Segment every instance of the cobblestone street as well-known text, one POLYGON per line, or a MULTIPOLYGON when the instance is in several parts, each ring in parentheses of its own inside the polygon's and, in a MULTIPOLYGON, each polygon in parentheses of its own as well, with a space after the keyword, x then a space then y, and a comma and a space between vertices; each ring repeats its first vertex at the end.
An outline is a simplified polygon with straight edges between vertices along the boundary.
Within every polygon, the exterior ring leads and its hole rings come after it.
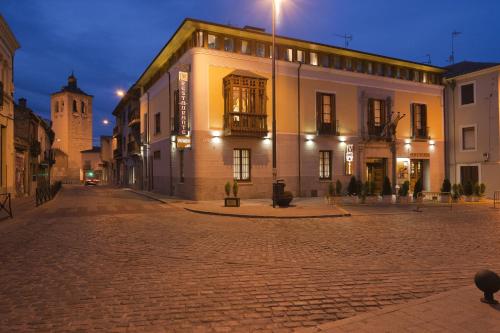
POLYGON ((367 209, 352 207, 353 216, 327 219, 267 220, 230 218, 194 214, 120 189, 92 187, 65 186, 55 200, 18 218, 0 222, 0 332, 7 332, 234 332, 285 332, 346 318, 368 311, 472 284, 475 272, 483 267, 500 271, 500 212, 485 205, 463 205, 452 208, 429 208, 420 213, 407 209, 367 209))

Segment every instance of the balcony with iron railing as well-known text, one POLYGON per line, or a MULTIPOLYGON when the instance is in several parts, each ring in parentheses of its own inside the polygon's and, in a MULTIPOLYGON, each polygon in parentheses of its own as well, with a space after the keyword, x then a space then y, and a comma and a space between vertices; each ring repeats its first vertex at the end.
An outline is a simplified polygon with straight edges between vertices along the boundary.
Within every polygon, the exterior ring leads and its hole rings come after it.
POLYGON ((133 109, 128 112, 128 126, 130 127, 134 125, 140 124, 140 114, 139 109, 133 109))
POLYGON ((266 137, 268 133, 267 124, 267 115, 265 114, 250 113, 234 112, 229 112, 224 115, 224 127, 225 135, 230 136, 245 136, 262 137, 266 137))
POLYGON ((429 127, 424 127, 424 128, 417 129, 419 128, 413 128, 412 134, 412 138, 415 140, 428 140, 429 138, 429 127))
POLYGON ((336 120, 332 123, 319 123, 317 129, 317 134, 320 135, 326 135, 339 136, 340 134, 340 129, 339 120, 336 120))
POLYGON ((127 153, 130 155, 139 155, 140 153, 140 147, 139 143, 135 141, 130 141, 132 142, 128 142, 127 147, 127 153))

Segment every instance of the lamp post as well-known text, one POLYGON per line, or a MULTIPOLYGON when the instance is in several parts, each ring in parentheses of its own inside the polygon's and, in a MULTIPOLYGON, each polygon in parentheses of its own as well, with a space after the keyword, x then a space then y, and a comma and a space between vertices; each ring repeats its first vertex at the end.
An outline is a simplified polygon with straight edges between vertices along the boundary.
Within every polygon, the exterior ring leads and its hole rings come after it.
POLYGON ((276 188, 275 184, 277 180, 277 163, 276 161, 277 149, 276 143, 277 139, 276 134, 276 86, 276 62, 275 55, 276 51, 275 42, 276 15, 276 0, 272 0, 272 51, 271 56, 272 54, 272 165, 273 187, 273 207, 275 207, 277 197, 276 188))

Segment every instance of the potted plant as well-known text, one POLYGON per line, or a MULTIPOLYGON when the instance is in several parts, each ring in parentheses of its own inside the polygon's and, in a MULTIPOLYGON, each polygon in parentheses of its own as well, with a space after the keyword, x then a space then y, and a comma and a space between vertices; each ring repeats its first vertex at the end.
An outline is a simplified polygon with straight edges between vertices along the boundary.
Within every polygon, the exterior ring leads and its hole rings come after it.
POLYGON ((446 203, 450 202, 451 198, 451 194, 452 188, 451 181, 450 183, 449 179, 444 179, 440 190, 440 202, 445 203, 446 203))
POLYGON ((481 196, 481 188, 480 184, 476 183, 474 185, 473 196, 472 200, 475 202, 478 202, 480 200, 481 196))
POLYGON ((290 204, 293 199, 293 194, 289 191, 284 191, 284 193, 278 198, 277 203, 279 207, 289 207, 290 204))
POLYGON ((421 194, 423 191, 423 185, 422 180, 420 177, 415 184, 413 192, 413 197, 415 201, 420 202, 424 199, 423 198, 421 195, 421 194))
POLYGON ((225 207, 240 207, 240 198, 237 197, 238 193, 238 185, 236 181, 233 184, 232 189, 234 197, 230 197, 231 187, 231 185, 229 181, 225 184, 225 190, 226 196, 224 200, 225 204, 225 207))
POLYGON ((392 201, 392 196, 393 192, 392 190, 391 183, 388 177, 386 176, 384 179, 383 185, 382 192, 381 194, 383 199, 382 199, 384 203, 391 203, 392 201))
POLYGON ((410 183, 409 181, 405 181, 401 186, 399 189, 398 195, 398 199, 399 203, 409 204, 409 198, 408 194, 409 194, 410 183))
POLYGON ((484 197, 486 189, 486 185, 483 183, 481 183, 480 186, 480 197, 484 197))
POLYGON ((335 191, 337 196, 341 196, 342 194, 342 183, 338 178, 335 185, 335 191))
POLYGON ((465 200, 466 202, 470 202, 472 201, 472 197, 474 193, 474 187, 471 181, 467 181, 463 186, 463 193, 465 196, 465 200))
POLYGON ((363 183, 359 180, 356 183, 356 189, 358 200, 359 203, 363 203, 363 205, 366 201, 366 192, 364 189, 363 183))
POLYGON ((329 205, 334 204, 335 188, 334 184, 331 181, 328 185, 327 197, 327 202, 329 205))
POLYGON ((347 200, 348 203, 356 203, 357 199, 358 200, 357 196, 358 190, 358 186, 357 181, 355 176, 352 176, 348 184, 347 191, 348 197, 344 200, 347 200))
POLYGON ((453 184, 452 189, 452 199, 454 202, 458 202, 461 198, 463 194, 463 190, 460 184, 453 184))

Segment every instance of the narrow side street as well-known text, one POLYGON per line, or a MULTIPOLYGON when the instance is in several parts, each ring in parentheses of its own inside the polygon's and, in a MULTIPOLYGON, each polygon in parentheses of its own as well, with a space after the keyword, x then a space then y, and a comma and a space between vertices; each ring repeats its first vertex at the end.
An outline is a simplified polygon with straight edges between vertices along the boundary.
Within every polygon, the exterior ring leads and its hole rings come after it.
POLYGON ((221 332, 290 332, 296 328, 306 328, 473 284, 474 272, 485 267, 500 271, 500 216, 498 211, 486 207, 466 206, 449 209, 427 209, 423 213, 405 212, 389 215, 367 215, 329 219, 261 220, 198 215, 119 189, 100 187, 65 186, 55 200, 20 217, 0 223, 0 332, 221 332))

